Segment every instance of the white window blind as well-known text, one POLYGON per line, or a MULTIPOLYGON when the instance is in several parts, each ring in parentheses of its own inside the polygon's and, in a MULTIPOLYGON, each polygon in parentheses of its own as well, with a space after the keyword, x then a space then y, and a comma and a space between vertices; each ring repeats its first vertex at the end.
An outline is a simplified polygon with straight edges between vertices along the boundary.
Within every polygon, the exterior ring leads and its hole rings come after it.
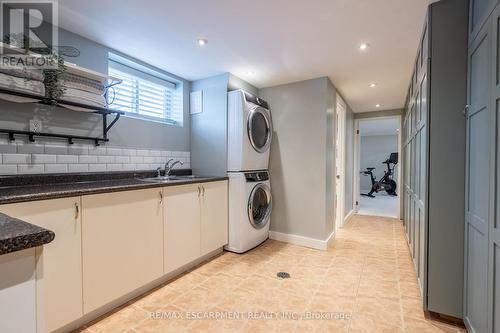
POLYGON ((110 60, 108 71, 109 75, 122 80, 122 83, 114 86, 108 93, 108 102, 110 108, 122 111, 129 115, 141 118, 165 122, 180 126, 183 124, 183 118, 182 103, 179 103, 175 84, 146 73, 110 60))

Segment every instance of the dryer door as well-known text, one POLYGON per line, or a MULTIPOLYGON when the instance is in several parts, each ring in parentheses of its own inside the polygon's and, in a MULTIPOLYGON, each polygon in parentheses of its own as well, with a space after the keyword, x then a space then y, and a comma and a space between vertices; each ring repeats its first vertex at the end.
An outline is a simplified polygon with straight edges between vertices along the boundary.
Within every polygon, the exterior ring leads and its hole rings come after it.
POLYGON ((258 229, 262 228, 268 224, 270 219, 270 215, 272 210, 272 201, 271 192, 269 186, 263 183, 260 183, 255 186, 251 192, 248 203, 248 214, 249 220, 251 224, 254 228, 258 229))
POLYGON ((249 113, 247 121, 247 126, 248 136, 252 146, 257 152, 262 153, 266 152, 269 148, 272 140, 272 124, 268 110, 258 106, 255 106, 249 113))

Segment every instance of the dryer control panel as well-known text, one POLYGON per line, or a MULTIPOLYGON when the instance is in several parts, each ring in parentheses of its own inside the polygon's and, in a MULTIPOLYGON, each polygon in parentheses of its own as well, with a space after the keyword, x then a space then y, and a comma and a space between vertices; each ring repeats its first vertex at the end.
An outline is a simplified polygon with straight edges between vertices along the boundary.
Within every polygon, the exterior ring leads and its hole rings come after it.
POLYGON ((269 173, 266 171, 257 171, 255 172, 251 172, 245 173, 245 177, 248 183, 249 182, 258 182, 265 181, 269 180, 269 173))

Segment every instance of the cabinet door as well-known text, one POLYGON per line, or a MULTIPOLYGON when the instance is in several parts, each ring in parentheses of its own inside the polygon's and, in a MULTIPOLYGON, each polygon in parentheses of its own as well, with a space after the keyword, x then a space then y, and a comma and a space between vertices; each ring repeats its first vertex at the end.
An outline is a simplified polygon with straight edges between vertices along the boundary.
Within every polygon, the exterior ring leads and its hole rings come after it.
POLYGON ((163 272, 163 241, 162 190, 156 189, 141 190, 93 195, 82 197, 83 218, 82 223, 83 281, 84 312, 87 313, 132 291, 162 276, 163 272))
POLYGON ((469 86, 468 99, 470 107, 467 113, 467 135, 466 178, 467 194, 466 199, 465 252, 465 295, 464 320, 470 329, 476 332, 490 332, 488 321, 488 230, 489 222, 492 217, 491 211, 492 187, 495 179, 492 164, 494 160, 492 151, 493 143, 495 139, 492 127, 495 123, 491 105, 491 84, 492 64, 491 60, 492 46, 492 37, 489 29, 483 29, 469 49, 469 86))
POLYGON ((192 185, 188 185, 168 187, 164 189, 165 196, 164 213, 165 218, 164 237, 164 272, 168 273, 200 257, 200 205, 201 187, 197 184, 192 185))
POLYGON ((221 182, 214 182, 201 184, 202 188, 202 194, 201 199, 202 203, 201 234, 201 254, 204 255, 221 247, 227 244, 228 240, 228 194, 227 181, 223 181, 221 182))
POLYGON ((69 198, 11 204, 0 206, 0 211, 6 214, 45 228, 55 232, 55 238, 51 243, 36 248, 37 263, 36 274, 37 306, 37 320, 38 332, 50 332, 67 324, 83 316, 82 303, 81 237, 81 215, 79 211, 80 197, 69 198))

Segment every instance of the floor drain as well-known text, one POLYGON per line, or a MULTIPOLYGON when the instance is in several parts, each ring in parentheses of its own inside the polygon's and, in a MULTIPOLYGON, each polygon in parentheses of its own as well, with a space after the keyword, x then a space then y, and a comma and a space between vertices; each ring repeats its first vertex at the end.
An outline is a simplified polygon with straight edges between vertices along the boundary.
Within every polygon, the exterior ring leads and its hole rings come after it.
POLYGON ((278 272, 277 275, 277 277, 283 279, 290 278, 290 274, 286 272, 278 272))

